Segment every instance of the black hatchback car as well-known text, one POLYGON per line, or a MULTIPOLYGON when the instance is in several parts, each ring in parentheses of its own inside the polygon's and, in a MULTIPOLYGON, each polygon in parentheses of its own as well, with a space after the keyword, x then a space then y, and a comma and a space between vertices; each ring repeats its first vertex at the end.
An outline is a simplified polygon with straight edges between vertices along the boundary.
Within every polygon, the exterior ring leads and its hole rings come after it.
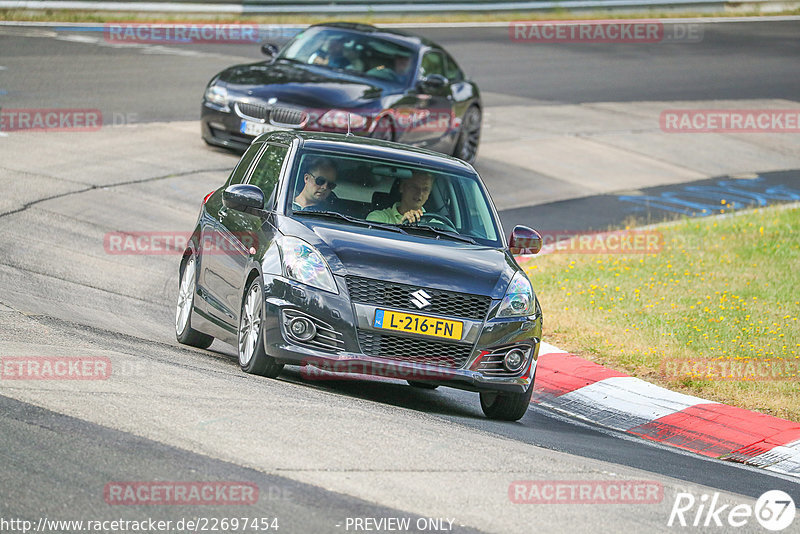
POLYGON ((517 226, 506 244, 498 215, 480 178, 471 165, 454 158, 393 143, 336 134, 297 132, 274 132, 255 139, 223 186, 205 197, 195 229, 180 263, 180 285, 176 316, 176 331, 179 342, 205 348, 216 338, 238 347, 239 365, 246 372, 275 378, 286 364, 301 366, 304 377, 337 379, 355 374, 404 379, 416 387, 432 389, 444 385, 479 392, 483 412, 492 419, 517 420, 524 415, 531 398, 542 329, 542 313, 531 284, 511 253, 539 251, 542 239, 533 229, 517 226))
POLYGON ((209 144, 244 150, 256 136, 269 131, 285 129, 347 133, 403 143, 454 155, 468 162, 474 161, 479 145, 482 115, 482 106, 477 85, 466 78, 457 64, 445 50, 431 41, 401 32, 352 23, 332 23, 312 26, 299 33, 279 51, 275 45, 263 45, 262 50, 272 57, 265 62, 232 66, 214 76, 206 88, 201 113, 202 137, 209 144))

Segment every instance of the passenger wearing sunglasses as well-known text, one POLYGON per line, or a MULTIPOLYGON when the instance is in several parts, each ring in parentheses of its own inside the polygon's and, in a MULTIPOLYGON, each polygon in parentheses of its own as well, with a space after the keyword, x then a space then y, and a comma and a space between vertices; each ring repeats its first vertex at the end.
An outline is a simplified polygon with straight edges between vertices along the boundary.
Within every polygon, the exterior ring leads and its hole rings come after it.
POLYGON ((304 175, 304 187, 294 199, 292 205, 292 210, 297 211, 312 209, 320 209, 321 206, 329 204, 331 192, 336 187, 337 170, 332 160, 325 158, 320 158, 315 160, 304 175))

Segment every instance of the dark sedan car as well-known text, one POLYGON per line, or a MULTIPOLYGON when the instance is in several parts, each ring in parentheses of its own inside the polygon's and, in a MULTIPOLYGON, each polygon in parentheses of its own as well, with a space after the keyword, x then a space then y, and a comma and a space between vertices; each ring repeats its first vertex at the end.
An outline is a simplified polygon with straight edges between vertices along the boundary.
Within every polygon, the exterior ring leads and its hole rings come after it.
POLYGON ((335 23, 312 26, 298 34, 278 52, 277 46, 265 45, 262 50, 273 56, 269 61, 230 67, 214 77, 207 86, 202 105, 202 137, 209 144, 244 150, 257 135, 280 129, 288 129, 348 133, 407 144, 453 155, 469 162, 475 159, 480 139, 482 107, 477 85, 466 78, 452 57, 441 47, 423 38, 362 24, 335 23))
POLYGON ((180 263, 180 286, 175 329, 179 342, 205 348, 216 338, 238 347, 239 363, 243 371, 275 378, 285 364, 302 366, 303 376, 322 379, 365 374, 406 380, 413 386, 431 389, 443 385, 480 392, 482 411, 492 419, 517 420, 525 414, 532 392, 542 328, 542 313, 530 282, 511 254, 523 251, 538 252, 542 238, 532 229, 516 226, 507 246, 497 213, 480 178, 471 165, 454 158, 393 143, 336 134, 300 132, 275 132, 257 137, 223 186, 205 197, 194 233, 180 263))

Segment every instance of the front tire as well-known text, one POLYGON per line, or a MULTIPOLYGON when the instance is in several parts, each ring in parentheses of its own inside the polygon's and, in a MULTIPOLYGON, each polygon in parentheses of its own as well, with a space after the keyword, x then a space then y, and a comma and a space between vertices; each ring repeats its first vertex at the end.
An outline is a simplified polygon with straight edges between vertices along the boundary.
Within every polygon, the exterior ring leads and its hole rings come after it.
POLYGON ((240 319, 238 338, 238 344, 239 363, 242 370, 247 373, 274 378, 278 376, 284 366, 267 354, 264 348, 264 326, 265 304, 260 277, 256 277, 250 284, 244 295, 240 319))
POLYGON ((499 392, 480 392, 480 398, 481 408, 486 416, 490 419, 508 421, 516 421, 520 419, 525 415, 531 400, 534 384, 533 379, 528 387, 527 391, 519 393, 499 392))
POLYGON ((480 140, 482 115, 480 109, 475 106, 471 106, 466 112, 463 119, 460 133, 453 155, 458 158, 470 164, 474 162, 476 158, 480 140))
POLYGON ((182 272, 180 281, 175 323, 176 333, 176 338, 180 343, 204 349, 209 347, 212 343, 214 339, 213 337, 195 330, 191 326, 191 320, 196 283, 196 261, 194 256, 190 256, 182 272))

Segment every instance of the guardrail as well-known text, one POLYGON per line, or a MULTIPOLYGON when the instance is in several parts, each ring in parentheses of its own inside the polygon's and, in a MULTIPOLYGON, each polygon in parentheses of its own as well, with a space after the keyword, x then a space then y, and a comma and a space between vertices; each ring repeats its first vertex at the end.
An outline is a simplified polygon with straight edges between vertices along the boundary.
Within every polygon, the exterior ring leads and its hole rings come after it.
POLYGON ((722 12, 727 7, 740 8, 744 5, 763 7, 765 11, 795 7, 800 3, 796 1, 782 2, 771 0, 569 0, 562 1, 546 0, 515 0, 497 1, 475 0, 439 0, 432 2, 421 0, 405 0, 401 3, 396 0, 338 0, 325 2, 318 0, 217 0, 213 3, 200 3, 189 0, 153 0, 146 2, 116 0, 0 0, 0 9, 115 11, 237 14, 393 14, 466 12, 511 12, 559 10, 572 11, 600 10, 605 11, 615 10, 644 11, 655 9, 710 11, 722 12))

